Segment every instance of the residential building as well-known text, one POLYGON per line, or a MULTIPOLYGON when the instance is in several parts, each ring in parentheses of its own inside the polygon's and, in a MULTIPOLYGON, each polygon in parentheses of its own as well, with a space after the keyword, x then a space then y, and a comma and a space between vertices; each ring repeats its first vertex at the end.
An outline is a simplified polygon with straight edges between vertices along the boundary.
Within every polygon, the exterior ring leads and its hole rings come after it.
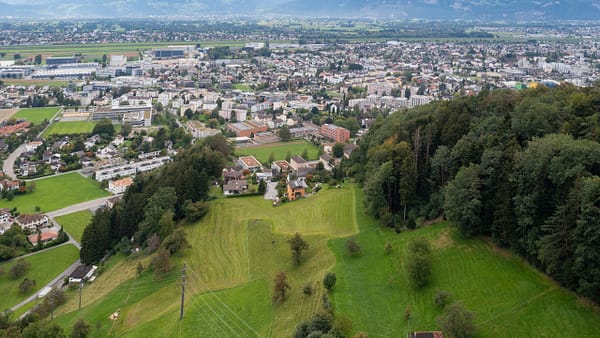
POLYGON ((320 127, 320 134, 325 137, 333 140, 339 143, 343 143, 347 142, 350 138, 350 132, 348 129, 331 124, 326 124, 320 127))
POLYGON ((256 172, 262 170, 262 166, 260 162, 253 156, 248 156, 244 157, 240 157, 237 162, 241 165, 244 170, 248 170, 252 172, 256 172))
POLYGON ((33 231, 40 227, 46 226, 49 222, 49 218, 45 215, 37 214, 29 215, 25 214, 17 217, 16 222, 23 230, 29 230, 33 231))
POLYGON ((247 180, 234 180, 236 181, 231 181, 223 186, 223 192, 225 196, 236 195, 240 194, 247 190, 248 189, 248 185, 247 180))
POLYGON ((305 197, 307 185, 304 181, 299 179, 294 179, 296 180, 292 180, 288 181, 287 188, 287 196, 288 200, 292 201, 305 197))
POLYGON ((35 246, 39 244, 37 243, 45 244, 54 240, 58 239, 59 235, 56 231, 52 230, 48 231, 37 233, 32 234, 26 237, 33 246, 35 246))
POLYGON ((125 192, 127 188, 133 184, 133 180, 131 177, 127 177, 119 180, 113 180, 109 181, 108 190, 113 194, 120 194, 125 192))
POLYGON ((199 121, 195 120, 190 120, 192 121, 188 121, 186 125, 191 134, 194 138, 203 138, 216 135, 221 134, 221 131, 216 129, 209 128, 199 121))
POLYGON ((11 211, 10 209, 6 208, 0 208, 0 224, 9 223, 11 216, 12 216, 11 211))

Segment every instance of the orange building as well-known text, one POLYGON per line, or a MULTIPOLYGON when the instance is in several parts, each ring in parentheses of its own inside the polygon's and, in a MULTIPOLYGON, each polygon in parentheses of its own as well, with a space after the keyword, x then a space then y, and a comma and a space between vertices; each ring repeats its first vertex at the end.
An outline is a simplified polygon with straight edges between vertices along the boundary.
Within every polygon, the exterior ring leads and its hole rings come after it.
POLYGON ((289 201, 293 201, 297 199, 305 197, 306 191, 307 186, 305 182, 301 180, 292 180, 288 182, 287 187, 287 196, 289 201))
POLYGON ((339 143, 343 143, 347 142, 350 138, 350 132, 348 129, 331 124, 324 124, 320 129, 320 134, 325 137, 333 140, 339 143))

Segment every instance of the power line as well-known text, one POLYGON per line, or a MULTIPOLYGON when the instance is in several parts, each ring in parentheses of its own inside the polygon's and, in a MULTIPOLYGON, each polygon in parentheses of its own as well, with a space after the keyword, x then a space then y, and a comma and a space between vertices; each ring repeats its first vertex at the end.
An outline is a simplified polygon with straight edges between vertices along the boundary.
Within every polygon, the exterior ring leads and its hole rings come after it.
POLYGON ((216 295, 200 277, 199 274, 194 271, 190 268, 190 272, 196 277, 209 292, 211 294, 232 314, 239 320, 258 337, 262 337, 262 335, 256 330, 246 321, 243 319, 226 304, 216 295))
MULTIPOLYGON (((232 332, 238 337, 243 337, 245 336, 239 334, 237 331, 238 328, 235 329, 230 326, 227 321, 224 320, 221 315, 225 315, 222 312, 220 316, 207 301, 200 295, 199 297, 206 306, 212 312, 214 316, 212 318, 216 318, 217 319, 221 321, 228 329, 228 330, 232 332)), ((197 301, 192 298, 192 301, 195 305, 200 306, 197 301)), ((209 318, 211 318, 211 316, 209 314, 209 318)))

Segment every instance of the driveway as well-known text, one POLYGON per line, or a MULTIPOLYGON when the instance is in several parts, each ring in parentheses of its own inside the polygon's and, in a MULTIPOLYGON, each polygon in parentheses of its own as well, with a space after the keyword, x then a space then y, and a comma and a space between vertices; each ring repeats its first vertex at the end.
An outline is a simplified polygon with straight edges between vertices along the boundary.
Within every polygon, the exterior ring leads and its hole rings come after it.
POLYGON ((277 197, 278 197, 278 195, 277 186, 278 182, 270 182, 268 183, 267 184, 267 189, 265 195, 264 194, 264 199, 269 200, 271 200, 277 197))

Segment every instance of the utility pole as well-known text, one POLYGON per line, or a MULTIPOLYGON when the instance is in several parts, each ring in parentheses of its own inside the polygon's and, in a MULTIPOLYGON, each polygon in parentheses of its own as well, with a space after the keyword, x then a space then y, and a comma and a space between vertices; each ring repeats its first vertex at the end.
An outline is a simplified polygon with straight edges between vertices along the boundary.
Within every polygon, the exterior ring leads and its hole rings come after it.
POLYGON ((53 295, 50 296, 51 310, 51 320, 55 319, 54 318, 54 299, 53 295))
POLYGON ((182 273, 182 290, 181 297, 180 314, 180 318, 178 319, 182 320, 183 319, 184 311, 184 303, 185 291, 186 275, 187 263, 184 262, 182 273))
POLYGON ((82 297, 83 281, 81 281, 79 289, 79 303, 78 310, 80 310, 81 309, 82 297))

